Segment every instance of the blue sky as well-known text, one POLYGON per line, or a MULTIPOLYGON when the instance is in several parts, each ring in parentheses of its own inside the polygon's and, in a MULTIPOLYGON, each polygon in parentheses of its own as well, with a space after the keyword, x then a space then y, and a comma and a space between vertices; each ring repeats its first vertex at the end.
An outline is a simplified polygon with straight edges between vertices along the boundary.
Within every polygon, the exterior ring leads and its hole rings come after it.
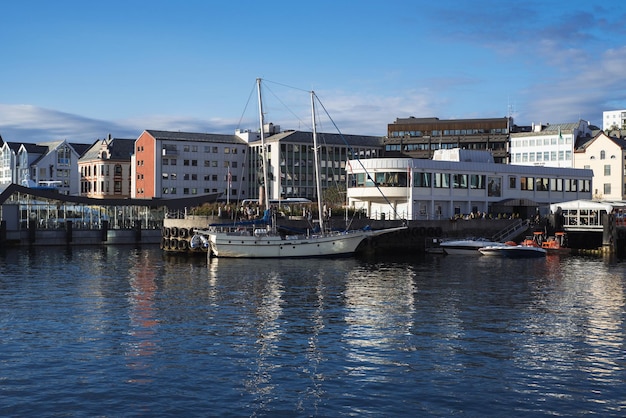
MULTIPOLYGON (((462 0, 420 1, 321 0, 313 2, 275 1, 134 0, 97 2, 65 0, 51 1, 2 1, 0 33, 0 136, 11 142, 41 142, 61 139, 89 143, 110 133, 115 137, 136 138, 146 129, 232 134, 236 128, 257 129, 255 100, 250 98, 257 76, 276 83, 269 87, 279 100, 267 107, 267 119, 285 129, 311 130, 307 120, 308 97, 297 90, 282 89, 282 85, 315 91, 343 134, 385 135, 387 126, 399 117, 480 118, 502 117, 512 114, 517 124, 574 122, 582 118, 601 127, 603 110, 626 109, 626 2, 585 0, 551 1, 462 0)), ((331 132, 330 125, 320 130, 331 132)))

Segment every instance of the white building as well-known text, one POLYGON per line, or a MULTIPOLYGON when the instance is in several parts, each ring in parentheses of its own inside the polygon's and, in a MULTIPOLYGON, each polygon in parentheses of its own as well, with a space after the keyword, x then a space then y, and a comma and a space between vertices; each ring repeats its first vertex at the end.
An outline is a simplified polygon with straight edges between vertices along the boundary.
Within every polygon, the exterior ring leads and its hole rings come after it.
POLYGON ((581 120, 576 123, 570 123, 547 125, 533 125, 531 132, 511 133, 510 142, 510 163, 516 165, 528 165, 550 167, 574 167, 574 152, 577 141, 592 138, 592 131, 587 121, 581 120))
POLYGON ((27 186, 38 186, 44 184, 55 184, 60 193, 68 195, 78 195, 80 180, 78 165, 80 154, 87 145, 83 144, 71 144, 64 140, 56 141, 35 144, 31 143, 3 143, 0 147, 0 184, 15 184, 27 186))
POLYGON ((594 199, 601 200, 626 200, 625 178, 626 142, 624 139, 610 137, 601 131, 590 140, 580 145, 575 152, 574 162, 576 168, 587 169, 591 169, 594 174, 592 184, 592 194, 594 199))
POLYGON ((538 209, 546 215, 550 204, 563 201, 591 198, 592 171, 587 169, 561 168, 499 164, 491 162, 488 158, 477 158, 476 151, 470 155, 459 149, 454 157, 455 161, 442 159, 444 155, 436 156, 433 160, 400 158, 384 158, 354 161, 349 164, 353 169, 349 177, 348 200, 349 207, 365 210, 370 218, 383 219, 431 220, 451 218, 460 215, 486 213, 496 216, 501 213, 516 214, 522 217, 532 217, 538 209))
MULTIPOLYGON (((267 136, 264 140, 269 171, 268 175, 269 193, 270 199, 293 198, 297 197, 315 200, 317 195, 316 187, 312 132, 289 130, 280 132, 280 126, 268 124, 265 130, 267 136)), ((357 135, 347 135, 317 132, 321 185, 322 192, 331 188, 343 188, 346 184, 346 161, 357 156, 361 159, 375 158, 379 156, 382 150, 381 137, 357 135)), ((249 165, 257 169, 251 170, 248 195, 252 197, 258 197, 259 186, 262 182, 262 173, 260 164, 262 151, 260 137, 249 139, 249 165)))
POLYGON ((626 110, 614 110, 610 111, 603 111, 603 131, 626 129, 626 110))

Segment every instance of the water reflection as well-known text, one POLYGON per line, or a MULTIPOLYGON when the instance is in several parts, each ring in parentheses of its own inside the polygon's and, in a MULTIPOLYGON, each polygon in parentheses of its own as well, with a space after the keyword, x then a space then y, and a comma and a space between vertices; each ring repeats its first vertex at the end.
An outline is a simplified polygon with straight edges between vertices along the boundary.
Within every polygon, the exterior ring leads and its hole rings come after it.
POLYGON ((127 345, 126 355, 128 359, 128 367, 144 374, 140 377, 134 377, 129 381, 133 383, 148 383, 152 382, 151 374, 146 369, 150 368, 148 358, 154 354, 158 348, 158 342, 156 337, 158 324, 157 313, 154 306, 154 300, 157 289, 155 278, 154 262, 144 253, 133 253, 131 265, 133 266, 129 272, 130 291, 128 293, 129 311, 129 335, 133 338, 127 345))

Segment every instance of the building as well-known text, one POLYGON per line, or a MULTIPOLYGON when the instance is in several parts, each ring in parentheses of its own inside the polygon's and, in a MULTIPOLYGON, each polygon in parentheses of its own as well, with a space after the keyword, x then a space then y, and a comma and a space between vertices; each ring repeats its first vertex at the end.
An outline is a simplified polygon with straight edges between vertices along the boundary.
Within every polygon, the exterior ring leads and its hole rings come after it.
POLYGON ((622 138, 611 137, 600 130, 594 137, 583 143, 575 150, 574 159, 574 164, 575 168, 591 169, 594 173, 592 185, 593 198, 597 200, 626 200, 626 190, 624 173, 626 173, 626 141, 622 138))
POLYGON ((626 129, 626 109, 622 110, 603 111, 603 131, 615 130, 619 130, 626 129))
POLYGON ((184 197, 221 192, 223 198, 244 199, 247 181, 246 155, 248 146, 245 140, 235 135, 229 135, 146 130, 137 139, 132 160, 133 170, 131 185, 131 197, 136 198, 171 198, 184 197))
POLYGON ((364 210, 370 218, 379 219, 434 220, 453 218, 459 216, 496 216, 503 214, 525 218, 533 217, 538 210, 544 216, 549 210, 549 205, 556 202, 591 198, 591 185, 593 173, 590 169, 562 168, 500 164, 464 150, 453 150, 447 155, 435 155, 435 159, 383 158, 349 162, 354 169, 349 178, 348 203, 351 208, 364 210))
MULTIPOLYGON (((290 130, 280 132, 280 126, 269 124, 264 128, 268 136, 264 139, 268 164, 268 179, 270 199, 298 197, 315 200, 317 196, 315 177, 315 169, 313 149, 313 132, 290 130)), ((341 193, 346 189, 346 162, 353 158, 366 159, 379 157, 382 151, 381 137, 371 136, 334 134, 317 132, 317 138, 321 185, 322 192, 332 189, 341 193)), ((248 196, 259 197, 259 187, 263 182, 262 168, 260 164, 262 151, 260 136, 256 136, 250 143, 249 160, 250 170, 248 196)))
POLYGON ((0 150, 2 157, 0 161, 1 184, 17 184, 32 187, 39 187, 53 184, 60 194, 73 195, 78 194, 80 184, 78 166, 78 159, 88 146, 87 144, 69 143, 65 140, 34 144, 30 143, 8 143, 3 141, 0 150))
POLYGON ((387 136, 384 140, 384 157, 405 157, 425 159, 431 159, 436 150, 458 148, 476 150, 484 150, 492 152, 495 163, 508 163, 508 145, 510 132, 515 131, 516 127, 511 117, 498 118, 442 120, 436 117, 422 118, 408 117, 410 118, 397 118, 395 122, 388 125, 387 136))
POLYGON ((550 167, 574 167, 574 152, 577 143, 582 143, 592 138, 594 127, 583 119, 575 123, 551 124, 545 125, 539 124, 533 125, 530 132, 521 132, 511 133, 510 144, 510 163, 516 165, 528 165, 550 167))
POLYGON ((95 198, 131 198, 131 158, 134 151, 135 139, 126 139, 112 138, 110 134, 107 138, 95 141, 93 145, 83 154, 78 163, 80 174, 80 195, 95 198))

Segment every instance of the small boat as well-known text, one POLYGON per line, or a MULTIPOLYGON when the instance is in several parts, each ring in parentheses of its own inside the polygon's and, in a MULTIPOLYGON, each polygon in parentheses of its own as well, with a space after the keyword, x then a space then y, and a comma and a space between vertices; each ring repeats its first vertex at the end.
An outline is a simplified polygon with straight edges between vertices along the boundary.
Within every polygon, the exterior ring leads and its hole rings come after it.
POLYGON ((496 242, 483 238, 465 238, 467 239, 445 241, 441 242, 439 246, 446 255, 480 255, 479 249, 484 247, 497 246, 501 246, 505 244, 496 242))
POLYGON ((571 252, 570 248, 566 246, 566 234, 563 232, 556 232, 555 235, 541 240, 541 247, 547 250, 548 254, 567 254, 571 252))
POLYGON ((546 249, 533 245, 525 245, 521 244, 519 245, 506 245, 488 246, 481 248, 478 250, 482 255, 489 256, 495 256, 509 258, 534 258, 545 257, 547 253, 546 249))

